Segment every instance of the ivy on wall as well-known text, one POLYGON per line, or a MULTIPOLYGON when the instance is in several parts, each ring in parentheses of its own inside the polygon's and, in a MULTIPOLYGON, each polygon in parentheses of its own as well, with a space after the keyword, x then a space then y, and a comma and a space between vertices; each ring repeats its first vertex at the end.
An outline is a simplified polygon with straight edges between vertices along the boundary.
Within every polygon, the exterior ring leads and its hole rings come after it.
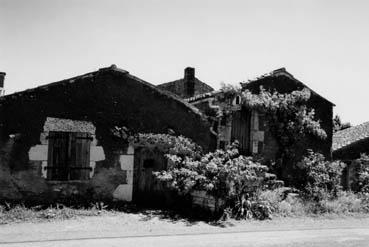
MULTIPOLYGON (((280 155, 282 159, 291 158, 294 154, 293 149, 297 143, 302 140, 308 135, 323 140, 327 138, 326 132, 321 128, 320 121, 316 119, 314 109, 307 107, 307 103, 310 98, 311 94, 310 90, 306 88, 289 93, 283 94, 276 92, 267 91, 262 87, 260 87, 260 92, 255 94, 247 90, 241 91, 241 89, 230 86, 224 86, 222 90, 224 93, 220 100, 227 101, 227 99, 237 95, 241 95, 241 103, 244 107, 264 113, 269 128, 279 144, 280 150, 280 155)), ((227 113, 230 111, 226 108, 227 113)))

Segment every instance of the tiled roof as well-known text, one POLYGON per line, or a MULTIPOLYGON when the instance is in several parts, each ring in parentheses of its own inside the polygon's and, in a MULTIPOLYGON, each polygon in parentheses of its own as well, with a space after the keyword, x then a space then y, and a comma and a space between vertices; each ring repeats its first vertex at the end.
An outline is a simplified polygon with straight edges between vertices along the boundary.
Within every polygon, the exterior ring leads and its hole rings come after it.
MULTIPOLYGON (((252 80, 248 80, 248 82, 242 83, 241 84, 242 88, 247 88, 247 86, 258 82, 262 79, 269 77, 272 77, 285 76, 298 83, 309 89, 310 91, 324 99, 330 103, 334 106, 335 106, 333 103, 317 93, 313 90, 300 81, 293 77, 293 75, 288 72, 285 68, 282 68, 274 70, 273 71, 260 76, 252 80)), ((191 103, 192 102, 200 100, 211 97, 221 92, 221 90, 217 90, 209 93, 200 94, 190 98, 186 99, 186 101, 191 103)))
MULTIPOLYGON (((156 86, 159 88, 168 91, 183 98, 187 96, 183 94, 184 90, 184 86, 186 81, 187 80, 183 78, 174 81, 163 83, 156 86)), ((201 94, 210 92, 215 90, 212 87, 195 77, 195 94, 197 93, 198 95, 201 94)))
POLYGON ((335 151, 345 147, 356 142, 364 139, 369 138, 369 122, 365 122, 365 123, 355 126, 339 131, 333 134, 333 140, 332 147, 333 151, 335 151))
POLYGON ((185 99, 185 101, 189 102, 189 103, 208 98, 214 97, 216 95, 221 93, 223 91, 219 90, 215 90, 217 91, 214 91, 206 93, 201 94, 185 99))
POLYGON ((0 107, 3 102, 16 99, 25 95, 32 94, 38 91, 48 91, 52 87, 60 85, 72 84, 73 83, 78 83, 79 79, 90 78, 94 77, 100 73, 105 72, 114 72, 123 74, 128 77, 148 87, 157 92, 161 95, 167 97, 171 99, 179 102, 183 104, 187 107, 193 112, 203 118, 204 117, 200 110, 195 107, 186 101, 177 96, 159 88, 152 84, 132 75, 127 71, 119 68, 114 64, 108 67, 100 68, 99 70, 81 75, 71 78, 60 81, 55 82, 39 86, 34 88, 28 89, 10 94, 0 97, 0 107))
POLYGON ((284 76, 289 78, 304 87, 308 88, 311 92, 325 100, 334 106, 336 105, 330 101, 313 90, 304 83, 300 81, 297 79, 283 67, 278 69, 277 69, 265 74, 258 77, 252 80, 248 80, 248 82, 242 83, 241 84, 242 88, 247 88, 247 86, 249 86, 255 83, 257 83, 261 80, 265 78, 272 77, 284 76))

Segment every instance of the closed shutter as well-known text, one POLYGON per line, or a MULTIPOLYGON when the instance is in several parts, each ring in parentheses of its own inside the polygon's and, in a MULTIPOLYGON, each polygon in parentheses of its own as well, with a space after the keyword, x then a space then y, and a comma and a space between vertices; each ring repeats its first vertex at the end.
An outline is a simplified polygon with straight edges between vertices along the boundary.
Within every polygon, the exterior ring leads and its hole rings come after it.
POLYGON ((264 150, 264 140, 265 128, 266 128, 265 125, 266 121, 265 120, 265 114, 263 113, 259 113, 258 116, 258 122, 259 124, 258 129, 260 134, 258 142, 258 154, 263 154, 264 150), (262 136, 264 137, 262 138, 261 139, 261 132, 263 132, 264 134, 262 136))
POLYGON ((235 111, 232 115, 232 123, 231 140, 232 142, 236 140, 240 141, 239 142, 239 152, 242 154, 249 154, 250 148, 249 146, 250 142, 250 112, 244 109, 240 110, 242 111, 235 111))
POLYGON ((50 132, 48 138, 49 142, 48 155, 48 163, 47 178, 53 180, 68 180, 68 150, 69 134, 65 132, 50 132))
POLYGON ((89 178, 90 168, 90 151, 91 135, 88 133, 71 133, 71 143, 72 141, 71 150, 71 155, 70 180, 84 180, 89 178))
POLYGON ((47 174, 47 178, 51 180, 84 180, 89 178, 90 169, 90 152, 91 136, 89 133, 67 132, 49 132, 48 167, 47 174))

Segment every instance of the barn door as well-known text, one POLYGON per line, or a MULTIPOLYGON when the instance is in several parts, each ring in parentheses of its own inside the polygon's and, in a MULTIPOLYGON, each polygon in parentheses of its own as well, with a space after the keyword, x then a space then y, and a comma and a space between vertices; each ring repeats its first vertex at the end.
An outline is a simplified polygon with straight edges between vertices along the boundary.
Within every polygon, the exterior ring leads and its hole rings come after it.
POLYGON ((236 140, 238 140, 240 146, 239 147, 239 152, 242 154, 249 154, 250 152, 250 123, 251 115, 250 111, 249 111, 245 109, 241 109, 243 110, 233 112, 232 119, 232 123, 231 140, 232 142, 236 140))

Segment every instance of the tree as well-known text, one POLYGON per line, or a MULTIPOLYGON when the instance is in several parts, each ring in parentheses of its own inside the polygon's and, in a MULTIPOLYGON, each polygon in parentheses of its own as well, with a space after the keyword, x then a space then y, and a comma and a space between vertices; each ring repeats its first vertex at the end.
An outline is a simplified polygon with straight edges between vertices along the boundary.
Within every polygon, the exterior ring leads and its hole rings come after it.
POLYGON ((339 115, 335 115, 335 117, 333 119, 333 132, 335 132, 346 129, 351 127, 351 123, 349 122, 342 123, 341 119, 339 115))

